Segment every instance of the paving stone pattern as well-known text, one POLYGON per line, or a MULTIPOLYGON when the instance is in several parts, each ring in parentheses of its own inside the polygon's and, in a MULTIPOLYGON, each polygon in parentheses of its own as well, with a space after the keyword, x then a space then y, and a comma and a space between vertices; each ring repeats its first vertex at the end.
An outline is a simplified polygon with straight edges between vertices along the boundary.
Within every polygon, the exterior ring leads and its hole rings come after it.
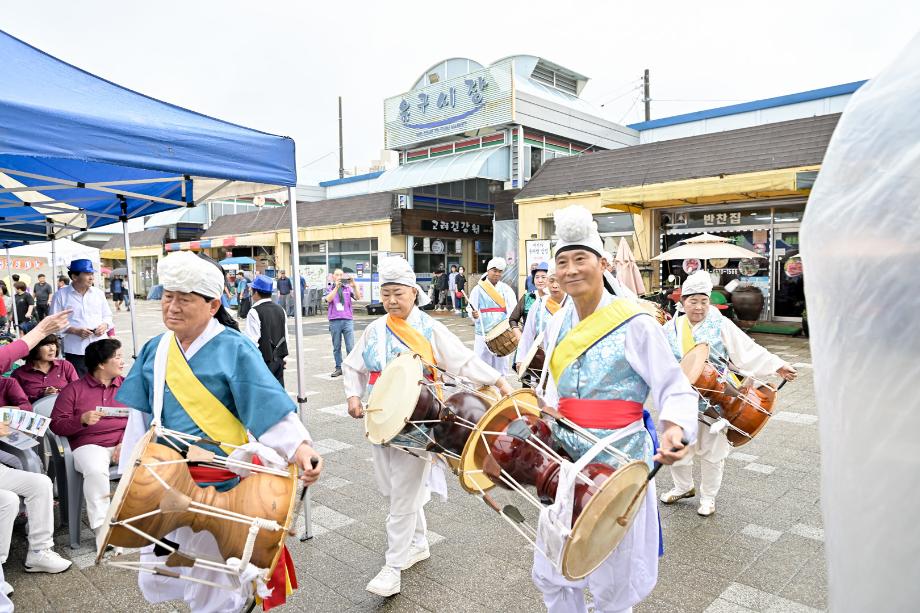
MULTIPOLYGON (((281 611, 375 611, 388 612, 541 611, 543 602, 529 579, 532 553, 527 544, 478 499, 466 493, 449 477, 449 501, 433 500, 427 507, 432 557, 402 574, 402 594, 386 600, 367 593, 363 587, 382 565, 386 539, 383 528, 388 506, 374 486, 370 450, 359 422, 346 416, 341 378, 332 379, 331 342, 323 318, 311 316, 304 324, 309 425, 318 448, 326 458, 326 476, 312 489, 313 540, 289 539, 301 587, 281 611)), ((635 609, 640 613, 664 612, 809 611, 827 609, 822 520, 819 505, 819 455, 809 347, 805 339, 757 334, 756 340, 796 365, 801 378, 780 391, 776 417, 755 440, 730 454, 715 514, 707 519, 696 515, 697 498, 660 507, 666 550, 660 564, 658 585, 649 598, 635 609)), ((23 525, 16 525, 10 557, 4 567, 17 610, 30 612, 97 611, 188 611, 183 603, 147 604, 136 587, 136 575, 96 564, 84 513, 82 547, 70 550, 65 525, 55 531, 56 550, 74 561, 74 567, 60 575, 26 574, 22 569, 26 548, 23 525)), ((157 303, 140 302, 138 324, 141 341, 162 331, 157 303)), ((473 334, 469 321, 447 313, 437 315, 470 346, 473 334)), ((287 388, 294 397, 296 374, 293 357, 286 367, 287 388)), ((672 486, 667 468, 658 477, 659 492, 672 486)), ((116 314, 116 330, 130 330, 125 312, 116 314)), ((358 316, 357 335, 372 318, 358 316)), ((130 346, 129 335, 118 336, 130 346)))

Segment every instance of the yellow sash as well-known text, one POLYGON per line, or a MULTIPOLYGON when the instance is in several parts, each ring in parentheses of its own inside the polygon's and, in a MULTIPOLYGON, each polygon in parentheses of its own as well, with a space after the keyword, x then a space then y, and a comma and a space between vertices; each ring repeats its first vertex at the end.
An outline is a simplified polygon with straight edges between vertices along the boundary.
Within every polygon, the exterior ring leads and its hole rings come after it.
POLYGON ((684 315, 679 318, 682 320, 681 349, 681 355, 684 356, 697 344, 692 331, 692 326, 687 316, 684 315))
MULTIPOLYGON (((179 346, 178 341, 174 339, 169 348, 166 367, 166 383, 180 405, 204 433, 213 440, 234 445, 244 445, 248 440, 246 429, 233 413, 222 404, 201 382, 194 374, 179 346)), ((220 447, 229 455, 233 449, 225 446, 220 447)))
POLYGON ((613 303, 593 313, 575 326, 552 351, 549 368, 554 380, 558 383, 563 372, 567 368, 586 351, 596 343, 635 315, 645 313, 642 309, 630 301, 623 299, 616 299, 613 303))
POLYGON ((503 309, 506 309, 506 303, 502 295, 489 280, 483 277, 479 280, 478 285, 481 289, 487 293, 491 299, 503 309))
POLYGON ((432 346, 426 337, 411 326, 406 320, 390 315, 388 315, 386 324, 389 330, 401 341, 428 364, 435 364, 432 346))
POLYGON ((561 304, 557 302, 552 298, 548 298, 546 302, 546 309, 553 315, 561 308, 561 304))

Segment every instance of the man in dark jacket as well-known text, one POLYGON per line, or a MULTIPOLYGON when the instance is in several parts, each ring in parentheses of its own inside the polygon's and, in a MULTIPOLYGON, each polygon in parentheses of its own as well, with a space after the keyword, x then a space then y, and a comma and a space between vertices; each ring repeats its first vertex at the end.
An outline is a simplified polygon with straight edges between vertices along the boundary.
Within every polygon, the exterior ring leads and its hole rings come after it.
POLYGON ((286 339, 286 315, 283 308, 271 300, 273 285, 272 278, 262 275, 258 275, 250 286, 253 304, 247 315, 246 335, 256 343, 268 368, 284 387, 283 371, 288 351, 286 339))

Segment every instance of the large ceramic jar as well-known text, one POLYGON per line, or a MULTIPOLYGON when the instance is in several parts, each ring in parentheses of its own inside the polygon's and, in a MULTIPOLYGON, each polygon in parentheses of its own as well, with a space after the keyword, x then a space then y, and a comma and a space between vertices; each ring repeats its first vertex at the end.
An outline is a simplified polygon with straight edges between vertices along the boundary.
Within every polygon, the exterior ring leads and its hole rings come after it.
POLYGON ((764 297, 761 291, 756 287, 752 285, 739 285, 731 294, 731 299, 732 305, 736 318, 742 322, 751 322, 751 326, 759 318, 764 306, 764 297))

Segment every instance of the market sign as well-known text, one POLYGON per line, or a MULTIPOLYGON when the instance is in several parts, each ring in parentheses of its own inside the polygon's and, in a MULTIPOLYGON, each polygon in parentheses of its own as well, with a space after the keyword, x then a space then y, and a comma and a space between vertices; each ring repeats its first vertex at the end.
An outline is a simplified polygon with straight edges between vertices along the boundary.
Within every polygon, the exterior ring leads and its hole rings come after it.
MULTIPOLYGON (((47 259, 34 257, 10 257, 9 260, 11 270, 21 270, 26 271, 31 270, 35 270, 47 267, 47 259)), ((6 270, 7 264, 7 259, 0 255, 0 270, 6 270)))
POLYGON ((483 69, 408 92, 385 100, 384 104, 385 126, 385 149, 395 149, 442 137, 512 122, 513 98, 512 60, 508 59, 483 69))
MULTIPOLYGON (((391 221, 391 233, 396 234, 410 235, 424 237, 457 239, 468 238, 486 238, 491 239, 493 231, 491 218, 486 216, 456 213, 430 211, 422 209, 404 209, 395 211, 391 221)), ((441 244, 446 249, 447 245, 441 244)))

